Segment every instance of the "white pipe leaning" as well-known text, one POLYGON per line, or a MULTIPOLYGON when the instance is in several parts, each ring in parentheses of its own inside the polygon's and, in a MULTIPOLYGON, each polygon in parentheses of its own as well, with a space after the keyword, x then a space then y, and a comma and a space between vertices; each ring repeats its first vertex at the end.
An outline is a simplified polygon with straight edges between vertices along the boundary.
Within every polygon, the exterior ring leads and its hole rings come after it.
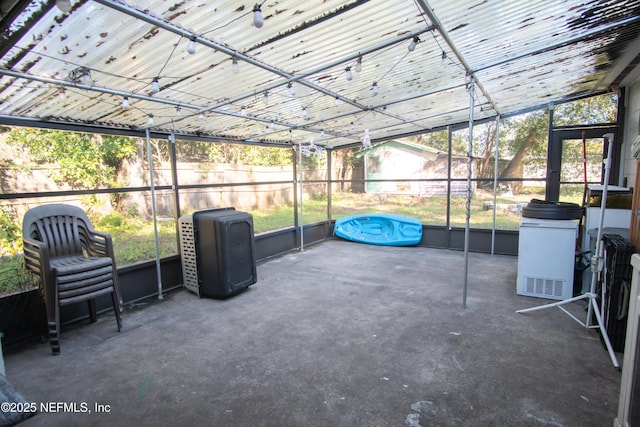
POLYGON ((303 221, 303 175, 302 154, 302 150, 300 145, 297 146, 299 157, 298 155, 299 163, 299 216, 300 243, 300 251, 304 251, 304 239, 303 235, 304 231, 303 226, 304 222, 303 221))
POLYGON ((158 292, 158 299, 163 299, 162 288, 161 266, 160 261, 159 238, 157 223, 157 216, 155 192, 154 177, 154 173, 151 142, 149 129, 146 129, 146 138, 148 155, 148 159, 150 179, 150 184, 152 204, 152 208, 154 228, 155 250, 158 292))
POLYGON ((473 157, 473 132, 474 110, 474 84, 475 78, 471 75, 468 88, 470 99, 469 128, 468 153, 468 159, 467 164, 468 168, 467 175, 467 189, 466 212, 466 217, 464 241, 464 275, 463 298, 463 308, 466 308, 467 291, 468 283, 468 269, 470 222, 471 209, 472 187, 473 157))
POLYGON ((499 114, 496 118, 495 143, 494 160, 494 172, 493 195, 493 222, 491 244, 491 255, 493 255, 495 250, 496 219, 497 209, 497 187, 498 183, 499 163, 498 164, 499 156, 499 141, 500 119, 499 114))

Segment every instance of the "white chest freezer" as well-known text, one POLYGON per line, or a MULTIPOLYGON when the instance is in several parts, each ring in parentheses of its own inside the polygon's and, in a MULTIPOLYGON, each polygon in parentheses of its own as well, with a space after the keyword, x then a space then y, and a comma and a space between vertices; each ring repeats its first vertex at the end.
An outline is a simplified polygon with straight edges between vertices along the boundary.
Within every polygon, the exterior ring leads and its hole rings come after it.
POLYGON ((571 220, 548 220, 522 217, 519 230, 517 293, 521 295, 562 300, 573 297, 573 287, 576 241, 578 234, 578 224, 571 220))

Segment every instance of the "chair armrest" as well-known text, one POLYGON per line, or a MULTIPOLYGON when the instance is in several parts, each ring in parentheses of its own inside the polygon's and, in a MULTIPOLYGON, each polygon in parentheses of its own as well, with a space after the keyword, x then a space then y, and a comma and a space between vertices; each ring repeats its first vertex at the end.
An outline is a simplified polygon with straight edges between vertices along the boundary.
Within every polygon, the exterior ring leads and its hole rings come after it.
POLYGON ((48 248, 44 242, 29 238, 23 238, 23 258, 25 269, 30 272, 38 276, 43 281, 42 273, 51 270, 50 263, 50 257, 48 248))
POLYGON ((89 230, 89 238, 90 236, 89 246, 87 249, 89 255, 94 256, 104 256, 113 258, 115 263, 113 246, 112 239, 111 235, 107 233, 94 230, 89 230))

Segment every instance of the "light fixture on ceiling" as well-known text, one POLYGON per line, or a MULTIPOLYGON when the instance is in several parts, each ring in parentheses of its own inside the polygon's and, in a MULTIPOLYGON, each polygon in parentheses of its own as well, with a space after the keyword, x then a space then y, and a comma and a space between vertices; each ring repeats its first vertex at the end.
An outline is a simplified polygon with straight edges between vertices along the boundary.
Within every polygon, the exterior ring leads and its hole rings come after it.
POLYGON ((355 67, 355 71, 359 73, 362 69, 362 57, 360 54, 357 59, 355 67))
POLYGON ((262 15, 261 7, 260 4, 256 4, 253 9, 253 23, 256 28, 260 28, 264 25, 264 21, 262 15))
POLYGON ((275 126, 275 124, 273 120, 272 119, 269 123, 269 128, 273 129, 275 126))
POLYGON ((239 72, 239 64, 237 58, 233 58, 232 61, 232 70, 234 74, 238 74, 239 72))
POLYGON ((308 113, 306 107, 303 106, 302 109, 302 115, 305 119, 308 115, 308 113))
POLYGON ((314 144, 313 140, 307 145, 300 145, 301 154, 302 154, 306 157, 310 157, 313 155, 320 158, 324 157, 326 150, 322 147, 315 144, 314 144))
POLYGON ((268 105, 269 103, 269 95, 267 91, 265 91, 263 95, 263 101, 265 105, 268 105))
POLYGON ((465 86, 467 91, 471 91, 473 88, 474 80, 474 76, 470 73, 466 73, 465 78, 465 86))
POLYGON ((153 126, 154 124, 154 118, 152 114, 151 113, 148 117, 147 125, 149 126, 153 126))
POLYGON ((204 112, 200 112, 199 117, 200 120, 204 120, 205 116, 204 112))
POLYGON ((369 133, 369 129, 365 129, 364 132, 363 136, 361 137, 361 141, 364 148, 368 148, 367 149, 372 147, 371 141, 369 133))
POLYGON ((441 61, 444 62, 446 61, 447 57, 447 55, 445 51, 442 51, 441 57, 441 61))
POLYGON ((72 8, 72 4, 70 0, 56 0, 56 5, 58 9, 65 13, 66 13, 70 12, 72 8))
POLYGON ((191 37, 187 47, 187 52, 190 54, 195 54, 196 50, 196 41, 195 37, 191 37))
POLYGON ((80 84, 91 87, 94 83, 93 78, 92 80, 90 69, 86 67, 78 67, 70 72, 67 79, 77 84, 80 84))
POLYGON ((246 116, 247 114, 247 112, 245 106, 242 106, 241 109, 241 114, 242 116, 246 116))
POLYGON ((151 92, 153 94, 154 94, 160 91, 159 83, 158 79, 159 79, 158 77, 154 77, 152 81, 151 92))
POLYGON ((353 75, 350 66, 349 66, 345 68, 345 76, 348 81, 351 81, 353 79, 353 75))
POLYGON ((305 156, 305 157, 309 157, 313 154, 311 150, 312 150, 312 145, 315 145, 312 140, 309 144, 310 145, 300 145, 300 150, 301 154, 305 156))
POLYGON ((321 136, 324 136, 325 134, 324 129, 321 129, 321 136))
POLYGON ((90 87, 93 86, 94 82, 88 69, 87 70, 86 74, 83 74, 81 78, 81 82, 85 85, 90 87))
POLYGON ((176 114, 177 116, 181 116, 182 113, 181 108, 180 106, 176 106, 176 114))
POLYGON ((373 82, 371 89, 372 93, 373 97, 374 96, 378 95, 379 91, 379 88, 377 82, 373 82))
POLYGON ((350 130, 354 130, 355 129, 355 125, 354 122, 351 122, 350 125, 350 130))
POLYGON ((340 105, 340 100, 338 96, 336 96, 334 100, 334 106, 336 106, 336 107, 340 105))
POLYGON ((287 86, 290 94, 292 97, 296 95, 296 92, 294 87, 292 83, 290 81, 287 86))
POLYGON ((122 108, 124 109, 128 109, 130 107, 129 100, 127 96, 126 95, 123 99, 122 104, 122 108))
POLYGON ((419 37, 415 36, 409 45, 408 48, 409 51, 412 52, 414 51, 418 43, 421 41, 419 37))
POLYGON ((89 87, 93 86, 93 80, 91 77, 91 70, 86 67, 79 67, 69 72, 68 80, 74 83, 84 85, 89 87))

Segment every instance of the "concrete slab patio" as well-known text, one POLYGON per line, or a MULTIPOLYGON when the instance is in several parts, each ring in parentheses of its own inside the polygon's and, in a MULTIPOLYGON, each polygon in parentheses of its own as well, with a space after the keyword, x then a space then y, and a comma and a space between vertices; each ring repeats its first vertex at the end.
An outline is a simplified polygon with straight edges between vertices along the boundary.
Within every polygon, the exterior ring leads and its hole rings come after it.
MULTIPOLYGON (((35 343, 5 357, 7 378, 30 403, 63 402, 62 412, 40 413, 20 424, 29 426, 313 426, 611 426, 616 413, 620 379, 595 331, 585 329, 556 308, 518 315, 515 311, 549 301, 516 295, 517 257, 470 253, 467 307, 462 307, 464 253, 426 248, 379 247, 332 240, 258 264, 258 282, 245 292, 226 300, 199 299, 184 289, 168 294, 164 299, 124 309, 122 331, 118 334, 112 314, 102 314, 96 324, 84 323, 62 327, 60 356, 51 356, 48 344, 35 343), (66 412, 74 405, 84 413, 66 412)), ((586 316, 583 303, 572 303, 567 308, 581 318, 586 316)))

